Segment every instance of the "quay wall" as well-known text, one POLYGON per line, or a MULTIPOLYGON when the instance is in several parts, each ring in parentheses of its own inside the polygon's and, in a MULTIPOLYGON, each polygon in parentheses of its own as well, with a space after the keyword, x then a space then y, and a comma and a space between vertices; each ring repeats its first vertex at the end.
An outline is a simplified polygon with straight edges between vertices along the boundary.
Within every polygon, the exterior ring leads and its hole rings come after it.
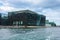
POLYGON ((0 26, 0 30, 2 28, 47 28, 52 26, 26 26, 28 27, 22 26, 0 26))

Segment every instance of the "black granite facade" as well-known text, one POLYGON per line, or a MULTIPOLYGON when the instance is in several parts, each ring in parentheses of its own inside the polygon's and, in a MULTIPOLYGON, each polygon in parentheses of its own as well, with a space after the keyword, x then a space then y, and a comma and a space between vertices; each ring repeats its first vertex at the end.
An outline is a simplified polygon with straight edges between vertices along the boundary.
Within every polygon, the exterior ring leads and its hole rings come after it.
POLYGON ((2 18, 1 17, 1 13, 0 15, 0 26, 1 24, 2 18))
POLYGON ((32 26, 45 26, 45 21, 46 17, 44 15, 40 15, 32 11, 28 10, 24 10, 20 11, 10 12, 8 14, 8 21, 9 25, 16 25, 25 26, 23 25, 32 26))

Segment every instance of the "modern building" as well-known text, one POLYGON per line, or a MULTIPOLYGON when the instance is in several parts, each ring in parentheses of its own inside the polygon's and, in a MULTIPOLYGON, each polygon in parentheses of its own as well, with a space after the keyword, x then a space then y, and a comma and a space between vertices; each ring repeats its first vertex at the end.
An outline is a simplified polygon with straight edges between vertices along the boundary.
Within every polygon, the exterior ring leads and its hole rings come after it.
POLYGON ((2 17, 1 19, 2 16, 0 12, 0 24, 1 26, 2 17))
POLYGON ((46 20, 45 25, 46 26, 55 26, 57 25, 53 22, 49 22, 49 20, 46 20))
POLYGON ((45 21, 46 17, 43 15, 41 15, 29 10, 22 10, 20 11, 8 12, 8 24, 11 25, 16 25, 25 26, 23 25, 32 26, 45 26, 45 21))
POLYGON ((52 25, 50 26, 55 26, 57 25, 53 22, 48 23, 52 25))
POLYGON ((8 16, 2 16, 4 17, 0 17, 2 18, 1 25, 5 25, 3 26, 8 25, 8 16))

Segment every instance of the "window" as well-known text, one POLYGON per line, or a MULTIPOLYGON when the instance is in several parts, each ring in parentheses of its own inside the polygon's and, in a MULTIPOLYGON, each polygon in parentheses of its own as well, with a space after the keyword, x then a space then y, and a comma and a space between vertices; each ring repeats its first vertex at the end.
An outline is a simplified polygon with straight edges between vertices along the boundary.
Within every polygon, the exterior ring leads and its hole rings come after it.
POLYGON ((21 24, 23 24, 23 21, 21 21, 21 24))

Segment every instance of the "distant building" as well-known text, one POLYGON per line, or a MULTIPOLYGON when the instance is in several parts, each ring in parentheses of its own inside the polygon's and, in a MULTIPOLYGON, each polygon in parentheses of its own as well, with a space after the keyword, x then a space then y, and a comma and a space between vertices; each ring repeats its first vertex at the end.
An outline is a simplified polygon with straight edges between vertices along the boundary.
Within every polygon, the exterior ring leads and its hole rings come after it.
POLYGON ((45 25, 46 26, 51 26, 51 24, 49 24, 49 20, 46 20, 45 25))
POLYGON ((8 16, 2 16, 4 17, 0 17, 2 18, 1 25, 5 25, 3 26, 8 25, 8 16))
POLYGON ((1 26, 2 17, 1 19, 2 15, 0 13, 0 24, 1 26))
POLYGON ((20 11, 10 12, 8 12, 8 24, 11 25, 16 25, 25 26, 23 25, 32 26, 45 26, 45 21, 46 17, 44 15, 40 15, 32 11, 28 10, 24 10, 20 11))
POLYGON ((45 26, 55 26, 57 25, 53 22, 49 22, 49 20, 46 20, 45 24, 46 22, 45 26))
POLYGON ((55 26, 57 25, 53 22, 48 23, 52 25, 50 26, 55 26))

